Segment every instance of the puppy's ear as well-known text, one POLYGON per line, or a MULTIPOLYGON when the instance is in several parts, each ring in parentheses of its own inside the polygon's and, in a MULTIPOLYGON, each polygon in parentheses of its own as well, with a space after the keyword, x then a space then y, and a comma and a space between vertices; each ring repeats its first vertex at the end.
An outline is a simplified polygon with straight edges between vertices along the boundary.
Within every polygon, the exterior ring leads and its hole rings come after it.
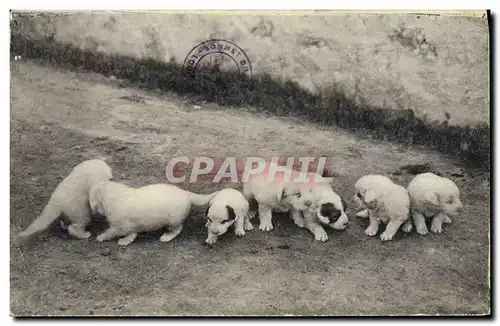
POLYGON ((361 200, 364 200, 363 195, 361 191, 362 190, 356 189, 355 193, 353 197, 356 197, 361 200))
POLYGON ((435 192, 427 192, 424 196, 426 204, 433 206, 437 206, 436 207, 440 205, 440 195, 435 192))
POLYGON ((341 202, 343 207, 344 213, 347 209, 347 204, 345 200, 341 197, 339 198, 341 198, 341 202))
POLYGON ((378 203, 377 196, 376 192, 372 191, 368 191, 365 193, 364 200, 366 204, 369 209, 375 209, 378 203))
POLYGON ((228 217, 228 218, 231 222, 231 220, 235 220, 236 216, 233 208, 227 205, 226 206, 228 217))

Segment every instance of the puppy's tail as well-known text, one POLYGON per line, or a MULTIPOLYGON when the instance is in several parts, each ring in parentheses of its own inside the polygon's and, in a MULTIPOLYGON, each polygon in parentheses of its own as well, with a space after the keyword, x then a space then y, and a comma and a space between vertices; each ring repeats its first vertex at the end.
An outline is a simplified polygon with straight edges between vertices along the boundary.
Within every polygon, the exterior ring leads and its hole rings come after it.
POLYGON ((62 213, 60 209, 54 204, 52 200, 49 200, 49 203, 45 207, 39 217, 29 225, 27 229, 19 233, 19 237, 24 238, 47 229, 62 213))
POLYGON ((209 201, 215 197, 219 191, 218 189, 217 191, 213 192, 214 193, 204 195, 202 194, 198 194, 190 192, 188 192, 190 201, 191 201, 192 205, 197 206, 203 206, 209 203, 209 201))

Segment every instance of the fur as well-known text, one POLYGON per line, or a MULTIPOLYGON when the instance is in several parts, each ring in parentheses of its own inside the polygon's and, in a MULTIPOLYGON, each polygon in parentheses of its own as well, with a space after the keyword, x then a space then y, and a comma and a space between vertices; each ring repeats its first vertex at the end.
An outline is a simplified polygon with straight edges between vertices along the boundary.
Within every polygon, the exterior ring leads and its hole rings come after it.
POLYGON ((401 226, 404 232, 408 232, 411 230, 410 211, 410 200, 407 190, 403 187, 394 183, 387 177, 380 175, 369 175, 359 178, 355 185, 356 192, 354 196, 354 200, 363 211, 356 215, 364 217, 367 212, 370 222, 369 227, 365 230, 365 234, 369 236, 375 236, 378 232, 380 221, 387 224, 385 231, 381 234, 380 239, 383 241, 389 241, 393 239, 396 233, 401 226))
POLYGON ((89 192, 92 187, 99 182, 112 179, 112 170, 107 163, 98 159, 85 161, 74 167, 70 174, 58 184, 44 209, 39 217, 29 225, 27 229, 19 233, 19 237, 24 238, 40 232, 46 229, 57 219, 63 214, 69 222, 67 229, 69 234, 75 238, 84 239, 91 237, 91 233, 85 230, 88 224, 91 220, 91 212, 89 204, 89 192))
MULTIPOLYGON (((306 228, 314 234, 316 240, 321 241, 328 241, 328 236, 321 225, 327 225, 335 229, 342 230, 346 228, 349 219, 345 213, 345 201, 337 194, 332 189, 330 184, 321 176, 316 173, 312 172, 307 173, 309 180, 314 180, 307 183, 303 183, 295 181, 300 172, 291 169, 292 179, 289 181, 278 182, 268 181, 266 172, 257 175, 244 184, 243 189, 243 194, 249 202, 252 198, 257 201, 260 221, 259 229, 263 231, 269 231, 273 230, 272 219, 272 211, 277 208, 281 211, 288 210, 295 224, 302 228, 306 228)), ((250 211, 249 214, 250 218, 254 217, 256 212, 250 211)))
POLYGON ((324 225, 336 230, 345 230, 349 222, 348 214, 346 214, 347 204, 343 198, 333 190, 331 184, 321 176, 315 173, 313 173, 317 181, 316 183, 311 184, 310 192, 307 197, 313 204, 302 212, 303 220, 303 224, 294 219, 296 225, 304 227, 314 234, 315 240, 323 242, 328 241, 328 236, 323 227, 324 225))
POLYGON ((410 198, 412 219, 418 234, 424 235, 428 233, 425 218, 432 218, 431 227, 431 232, 436 233, 442 233, 442 223, 451 223, 451 218, 456 216, 462 211, 463 206, 460 200, 460 191, 456 184, 451 180, 447 178, 438 176, 432 173, 423 173, 414 177, 410 182, 407 188, 410 198))
POLYGON ((245 231, 249 231, 253 229, 253 226, 250 221, 248 215, 249 207, 249 203, 240 191, 232 188, 227 188, 222 190, 210 201, 205 213, 207 220, 206 225, 208 233, 206 241, 207 244, 214 244, 220 236, 227 232, 228 228, 233 225, 235 234, 240 237, 245 235, 245 231))
POLYGON ((118 244, 122 246, 126 246, 133 242, 140 232, 146 232, 168 227, 169 231, 165 232, 160 238, 160 242, 167 242, 179 235, 182 230, 184 221, 188 217, 192 206, 204 206, 216 195, 218 191, 205 195, 197 194, 181 189, 175 185, 165 184, 155 184, 137 188, 133 188, 117 182, 108 181, 97 184, 90 190, 90 205, 93 212, 106 216, 110 227, 96 238, 100 242, 119 237, 118 244))
MULTIPOLYGON (((304 187, 298 187, 290 182, 275 182, 267 180, 267 172, 262 173, 254 176, 247 182, 243 183, 243 196, 250 202, 253 198, 257 202, 260 221, 259 230, 268 232, 273 230, 272 217, 273 210, 284 212, 288 211, 297 212, 311 205, 311 201, 303 199, 308 195, 310 191, 304 187)), ((249 210, 248 215, 248 220, 251 220, 256 214, 254 210, 249 210)), ((296 214, 292 213, 292 217, 296 214)))
MULTIPOLYGON (((391 184, 393 183, 391 179, 385 176, 381 175, 369 175, 359 179, 355 184, 355 188, 358 189, 358 188, 363 189, 374 188, 382 184, 391 184)), ((367 207, 363 200, 362 201, 361 194, 357 191, 353 198, 358 207, 363 209, 355 215, 356 217, 363 218, 369 218, 369 212, 367 207)))

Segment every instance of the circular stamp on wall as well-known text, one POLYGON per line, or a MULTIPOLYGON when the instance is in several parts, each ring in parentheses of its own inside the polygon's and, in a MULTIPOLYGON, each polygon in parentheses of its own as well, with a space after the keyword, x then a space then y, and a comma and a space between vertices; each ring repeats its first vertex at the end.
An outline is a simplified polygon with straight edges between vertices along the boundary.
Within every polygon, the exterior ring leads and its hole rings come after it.
POLYGON ((251 77, 252 71, 251 63, 245 52, 237 45, 229 41, 218 39, 212 39, 203 42, 193 47, 184 60, 182 67, 182 76, 194 78, 197 72, 202 71, 214 71, 221 72, 238 71, 242 76, 251 77))

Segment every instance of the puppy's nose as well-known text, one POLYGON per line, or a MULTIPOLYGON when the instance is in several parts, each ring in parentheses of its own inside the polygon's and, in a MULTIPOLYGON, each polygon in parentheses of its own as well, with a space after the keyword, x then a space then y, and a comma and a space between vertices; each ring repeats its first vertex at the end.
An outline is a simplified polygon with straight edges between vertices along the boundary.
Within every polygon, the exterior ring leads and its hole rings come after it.
POLYGON ((329 217, 329 223, 331 224, 335 223, 338 219, 338 217, 329 217))
POLYGON ((306 207, 310 207, 312 204, 313 203, 309 200, 305 200, 304 203, 304 204, 306 207))

